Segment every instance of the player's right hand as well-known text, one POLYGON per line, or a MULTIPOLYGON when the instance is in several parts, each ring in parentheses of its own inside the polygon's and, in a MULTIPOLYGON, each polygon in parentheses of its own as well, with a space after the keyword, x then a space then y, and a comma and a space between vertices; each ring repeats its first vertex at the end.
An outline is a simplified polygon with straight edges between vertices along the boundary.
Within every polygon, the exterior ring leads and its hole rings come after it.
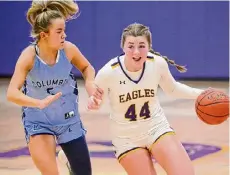
POLYGON ((50 95, 45 98, 42 100, 40 100, 38 107, 40 109, 44 109, 45 108, 55 101, 59 98, 61 98, 59 97, 63 94, 60 92, 54 95, 50 95))

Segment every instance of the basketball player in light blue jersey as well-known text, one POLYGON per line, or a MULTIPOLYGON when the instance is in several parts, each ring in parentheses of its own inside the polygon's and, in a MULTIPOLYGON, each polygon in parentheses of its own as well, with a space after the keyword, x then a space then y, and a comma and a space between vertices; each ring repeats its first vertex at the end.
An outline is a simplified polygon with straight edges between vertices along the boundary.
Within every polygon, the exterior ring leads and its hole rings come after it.
POLYGON ((27 47, 21 54, 16 64, 15 70, 8 88, 7 96, 8 100, 18 105, 22 106, 22 118, 29 150, 33 160, 36 166, 43 175, 59 175, 56 159, 56 144, 55 139, 65 153, 70 164, 73 174, 82 175, 92 175, 91 164, 85 137, 86 132, 81 122, 76 101, 78 97, 78 93, 76 85, 76 80, 71 72, 72 65, 79 69, 84 77, 86 89, 90 96, 96 91, 101 91, 93 85, 95 73, 94 69, 84 56, 81 53, 75 45, 65 40, 66 36, 65 31, 65 21, 72 19, 79 9, 77 4, 73 0, 65 1, 47 1, 33 1, 31 6, 27 13, 28 22, 32 25, 32 37, 36 39, 35 44, 27 47))

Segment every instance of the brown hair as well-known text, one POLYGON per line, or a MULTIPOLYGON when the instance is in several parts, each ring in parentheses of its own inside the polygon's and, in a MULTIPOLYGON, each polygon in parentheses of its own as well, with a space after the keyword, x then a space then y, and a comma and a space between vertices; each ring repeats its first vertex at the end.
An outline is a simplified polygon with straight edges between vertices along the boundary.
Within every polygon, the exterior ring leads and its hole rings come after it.
POLYGON ((149 47, 149 52, 150 52, 163 58, 171 65, 176 67, 179 72, 185 72, 188 70, 184 67, 186 66, 183 66, 176 64, 174 60, 171 60, 166 57, 167 56, 162 56, 159 52, 155 52, 152 48, 152 38, 151 33, 148 27, 144 25, 136 23, 133 23, 128 26, 123 30, 121 40, 121 48, 125 47, 124 46, 124 43, 126 39, 127 36, 135 36, 133 37, 141 36, 145 36, 149 44, 150 48, 149 47))
POLYGON ((28 9, 27 14, 27 19, 29 23, 30 23, 32 27, 31 36, 36 39, 39 40, 40 38, 39 34, 43 31, 44 32, 48 32, 48 28, 50 25, 52 19, 63 18, 67 20, 73 19, 78 12, 79 10, 78 5, 72 0, 33 0, 30 8, 28 9))

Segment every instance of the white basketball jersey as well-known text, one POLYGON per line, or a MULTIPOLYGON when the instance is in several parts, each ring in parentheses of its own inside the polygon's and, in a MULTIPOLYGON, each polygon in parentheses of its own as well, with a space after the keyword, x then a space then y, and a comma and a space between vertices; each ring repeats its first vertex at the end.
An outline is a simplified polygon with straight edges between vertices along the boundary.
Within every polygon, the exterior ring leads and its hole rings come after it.
POLYGON ((112 133, 116 135, 121 137, 125 136, 133 136, 139 134, 141 130, 145 131, 150 129, 146 123, 155 118, 161 119, 165 118, 162 110, 159 104, 157 97, 157 91, 159 83, 161 76, 160 71, 161 67, 160 66, 161 62, 166 61, 162 58, 151 54, 149 54, 147 61, 146 61, 142 70, 138 72, 130 72, 125 68, 124 63, 124 56, 117 57, 109 61, 98 73, 96 77, 96 81, 97 85, 103 89, 108 96, 111 108, 110 115, 112 121, 111 125, 112 133))
POLYGON ((101 69, 99 71, 96 77, 95 81, 98 86, 103 89, 106 96, 107 94, 109 99, 111 110, 110 108, 111 128, 113 137, 125 138, 140 137, 147 134, 151 129, 153 129, 163 122, 163 121, 167 123, 165 116, 161 107, 158 101, 157 95, 158 85, 159 85, 166 91, 172 92, 177 86, 182 87, 182 94, 184 89, 190 92, 184 92, 192 97, 198 95, 193 93, 192 88, 186 86, 181 84, 177 84, 169 71, 167 62, 161 57, 148 52, 148 57, 146 61, 142 70, 138 72, 130 72, 125 68, 124 61, 124 56, 119 56, 111 60, 101 69))

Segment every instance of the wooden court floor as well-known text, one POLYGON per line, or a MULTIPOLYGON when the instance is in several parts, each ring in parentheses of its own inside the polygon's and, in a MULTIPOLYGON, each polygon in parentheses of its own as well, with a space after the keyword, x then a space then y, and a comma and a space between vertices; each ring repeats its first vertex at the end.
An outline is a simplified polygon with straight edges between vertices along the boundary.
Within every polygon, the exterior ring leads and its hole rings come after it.
MULTIPOLYGON (((229 175, 229 120, 218 126, 211 126, 203 123, 197 118, 194 109, 194 100, 177 100, 167 97, 159 90, 159 98, 162 106, 170 123, 175 130, 178 136, 181 140, 193 163, 197 175, 229 175)), ((24 133, 21 121, 21 115, 19 107, 6 101, 6 90, 10 79, 0 79, 0 162, 0 175, 38 175, 40 174, 34 166, 30 157, 28 151, 24 137, 24 133)), ((79 80, 80 86, 80 103, 79 103, 82 120, 88 131, 87 134, 87 139, 89 146, 92 161, 93 175, 124 175, 126 174, 114 157, 110 139, 108 111, 108 105, 106 101, 105 105, 97 112, 90 112, 86 111, 86 94, 81 80, 79 80)), ((204 82, 186 81, 185 83, 194 87, 198 87, 204 89, 208 87, 215 87, 228 92, 229 84, 228 82, 204 82)), ((67 169, 61 164, 59 162, 60 175, 67 175, 67 169)), ((159 175, 166 175, 159 165, 154 163, 159 175)), ((60 149, 58 146, 57 151, 60 149)))

